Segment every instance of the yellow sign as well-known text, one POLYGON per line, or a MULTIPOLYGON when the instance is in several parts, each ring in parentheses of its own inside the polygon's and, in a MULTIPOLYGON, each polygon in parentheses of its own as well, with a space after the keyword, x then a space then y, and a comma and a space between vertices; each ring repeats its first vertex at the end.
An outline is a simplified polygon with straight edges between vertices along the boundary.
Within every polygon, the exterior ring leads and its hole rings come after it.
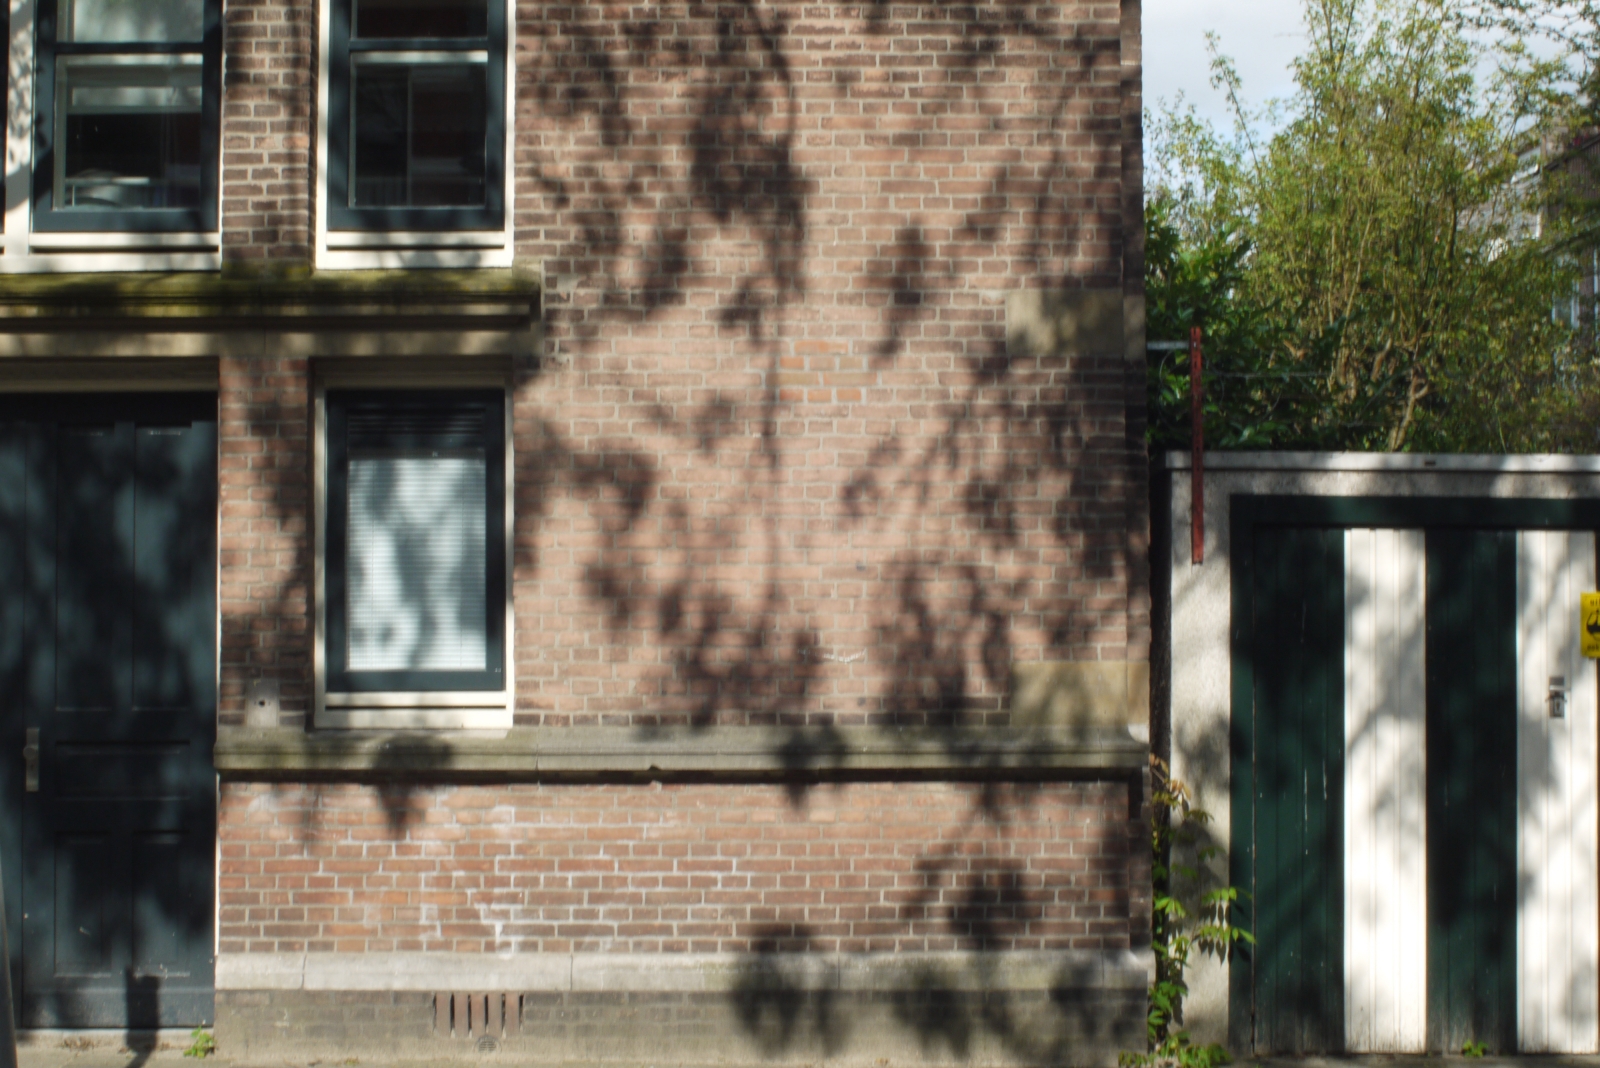
POLYGON ((1588 592, 1580 594, 1581 608, 1580 633, 1580 644, 1583 657, 1600 660, 1600 592, 1588 592))

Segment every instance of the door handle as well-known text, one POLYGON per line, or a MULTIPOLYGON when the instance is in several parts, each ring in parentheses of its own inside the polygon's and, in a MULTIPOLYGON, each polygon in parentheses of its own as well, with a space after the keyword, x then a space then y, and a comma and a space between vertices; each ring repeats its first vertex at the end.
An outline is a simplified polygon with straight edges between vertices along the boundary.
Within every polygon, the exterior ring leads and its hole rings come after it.
POLYGON ((22 751, 25 765, 25 792, 32 793, 38 792, 40 787, 39 765, 40 745, 39 747, 40 728, 31 727, 26 729, 26 741, 22 751))
POLYGON ((1568 692, 1565 676, 1550 676, 1549 681, 1549 692, 1550 718, 1565 718, 1568 692))

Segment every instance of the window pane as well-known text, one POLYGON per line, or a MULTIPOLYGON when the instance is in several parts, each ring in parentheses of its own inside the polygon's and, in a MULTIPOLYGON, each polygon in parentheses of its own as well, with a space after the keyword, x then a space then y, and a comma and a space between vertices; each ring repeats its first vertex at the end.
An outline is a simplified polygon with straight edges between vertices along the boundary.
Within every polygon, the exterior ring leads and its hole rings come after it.
POLYGON ((419 64, 359 63, 355 70, 351 199, 353 207, 474 207, 486 204, 487 110, 486 66, 482 64, 419 64))
POLYGON ((354 36, 361 38, 477 38, 487 36, 487 0, 356 0, 354 36))
POLYGON ((61 0, 62 21, 57 40, 71 42, 174 42, 201 41, 203 34, 203 0, 61 0))
POLYGON ((347 553, 347 669, 353 671, 438 670, 486 670, 486 508, 487 466, 483 450, 403 450, 352 450, 349 462, 347 553))
POLYGON ((56 90, 57 128, 57 208, 116 210, 197 207, 200 200, 202 161, 201 110, 201 66, 199 57, 165 58, 150 63, 123 57, 76 57, 59 60, 56 90))

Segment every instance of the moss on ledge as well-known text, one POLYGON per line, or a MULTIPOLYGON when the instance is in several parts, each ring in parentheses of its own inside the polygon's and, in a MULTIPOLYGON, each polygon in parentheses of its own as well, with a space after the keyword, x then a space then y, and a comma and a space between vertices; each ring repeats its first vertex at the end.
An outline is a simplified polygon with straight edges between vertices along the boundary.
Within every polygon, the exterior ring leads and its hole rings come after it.
POLYGON ((1149 748, 1124 731, 995 728, 975 729, 901 729, 851 726, 832 728, 728 727, 657 729, 610 727, 519 728, 499 731, 305 731, 290 729, 223 729, 216 742, 215 765, 224 778, 239 780, 396 778, 550 780, 622 779, 644 781, 661 779, 771 781, 867 776, 1002 779, 1039 776, 1122 780, 1145 769, 1149 748))
POLYGON ((382 314, 498 306, 504 311, 532 315, 538 311, 540 284, 534 273, 519 269, 338 271, 316 273, 304 267, 284 270, 227 269, 221 272, 30 274, 0 275, 0 318, 157 317, 226 317, 293 314, 382 314))

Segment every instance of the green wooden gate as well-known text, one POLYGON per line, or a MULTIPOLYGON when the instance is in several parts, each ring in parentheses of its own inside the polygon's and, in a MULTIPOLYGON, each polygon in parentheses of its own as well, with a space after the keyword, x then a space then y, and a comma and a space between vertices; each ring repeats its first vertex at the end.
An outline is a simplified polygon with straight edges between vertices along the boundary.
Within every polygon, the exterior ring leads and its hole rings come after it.
MULTIPOLYGON (((1341 501, 1299 502, 1304 519, 1333 518, 1327 525, 1277 525, 1282 515, 1259 501, 1234 513, 1231 879, 1251 896, 1237 911, 1240 924, 1255 933, 1257 945, 1236 954, 1230 972, 1230 1045, 1240 1053, 1336 1052, 1344 1049, 1344 720, 1345 526, 1429 526, 1426 502, 1378 502, 1352 522, 1338 523, 1341 501)), ((1434 1051, 1457 1052, 1470 1040, 1507 1053, 1517 1049, 1517 769, 1516 530, 1474 529, 1459 524, 1426 530, 1427 931, 1427 1044, 1434 1051)), ((1527 523, 1566 517, 1535 512, 1497 517, 1527 523)))

